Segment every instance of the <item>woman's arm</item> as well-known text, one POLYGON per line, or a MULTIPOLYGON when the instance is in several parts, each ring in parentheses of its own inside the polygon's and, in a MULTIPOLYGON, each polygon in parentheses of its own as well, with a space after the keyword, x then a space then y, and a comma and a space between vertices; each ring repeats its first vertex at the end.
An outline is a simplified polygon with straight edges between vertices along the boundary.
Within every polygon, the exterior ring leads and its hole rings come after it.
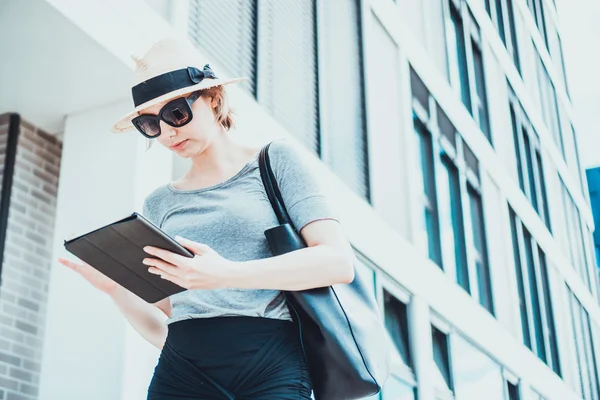
POLYGON ((300 290, 331 285, 341 283, 350 283, 354 277, 354 263, 355 255, 338 222, 333 220, 320 220, 308 224, 299 232, 306 242, 308 247, 278 256, 262 259, 235 263, 232 271, 226 283, 226 287, 243 288, 253 288, 287 290, 300 290))
MULTIPOLYGON (((159 349, 162 349, 167 335, 167 327, 165 323, 165 315, 169 316, 170 312, 170 303, 168 308, 169 314, 164 311, 166 309, 164 300, 153 305, 146 302, 122 287, 120 287, 110 294, 111 298, 126 318, 132 327, 146 340, 159 349)), ((170 300, 167 297, 166 301, 170 300)))

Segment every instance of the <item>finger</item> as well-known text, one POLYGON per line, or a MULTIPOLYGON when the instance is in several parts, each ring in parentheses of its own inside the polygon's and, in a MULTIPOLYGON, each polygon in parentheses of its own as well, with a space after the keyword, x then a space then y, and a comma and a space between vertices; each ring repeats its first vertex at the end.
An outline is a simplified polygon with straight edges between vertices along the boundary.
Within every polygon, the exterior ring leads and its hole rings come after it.
POLYGON ((182 267, 186 265, 189 260, 189 257, 184 257, 170 251, 150 246, 147 246, 143 248, 145 252, 161 259, 165 261, 170 264, 175 265, 182 267))
MULTIPOLYGON (((183 275, 184 271, 180 268, 171 264, 165 262, 159 259, 153 259, 147 258, 143 260, 143 264, 153 267, 158 270, 153 272, 158 272, 161 274, 168 274, 179 277, 183 275)), ((149 268, 149 272, 151 272, 149 268)))
POLYGON ((77 270, 79 267, 79 265, 73 262, 63 258, 59 258, 59 262, 64 265, 74 270, 77 270))
POLYGON ((195 242, 180 236, 176 236, 176 240, 182 245, 194 253, 199 255, 204 254, 212 250, 208 245, 201 243, 195 242))
POLYGON ((176 276, 170 274, 159 270, 156 270, 161 272, 159 273, 158 273, 162 279, 166 280, 178 285, 179 286, 184 288, 189 289, 185 280, 176 276))

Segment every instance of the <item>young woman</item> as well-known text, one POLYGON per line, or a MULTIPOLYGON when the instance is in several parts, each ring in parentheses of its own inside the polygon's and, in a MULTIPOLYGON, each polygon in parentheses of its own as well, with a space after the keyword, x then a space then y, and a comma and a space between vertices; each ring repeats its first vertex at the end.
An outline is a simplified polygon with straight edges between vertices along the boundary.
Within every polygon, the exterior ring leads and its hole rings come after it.
POLYGON ((291 219, 309 247, 273 258, 263 232, 279 224, 262 185, 258 164, 259 149, 247 147, 235 142, 227 133, 233 123, 225 86, 241 79, 219 80, 190 43, 182 38, 167 38, 156 43, 143 58, 137 59, 132 92, 136 109, 114 124, 113 131, 137 130, 151 141, 157 141, 181 157, 191 159, 191 168, 182 178, 157 188, 145 199, 143 212, 145 216, 195 254, 195 258, 184 258, 163 249, 146 247, 148 271, 188 289, 154 304, 148 304, 90 266, 61 259, 61 263, 75 270, 97 288, 110 296, 135 329, 148 341, 162 350, 148 392, 148 400, 201 399, 309 399, 311 394, 311 384, 297 326, 293 323, 283 292, 352 282, 354 254, 333 211, 306 165, 286 139, 272 141, 269 151, 270 161, 291 219))

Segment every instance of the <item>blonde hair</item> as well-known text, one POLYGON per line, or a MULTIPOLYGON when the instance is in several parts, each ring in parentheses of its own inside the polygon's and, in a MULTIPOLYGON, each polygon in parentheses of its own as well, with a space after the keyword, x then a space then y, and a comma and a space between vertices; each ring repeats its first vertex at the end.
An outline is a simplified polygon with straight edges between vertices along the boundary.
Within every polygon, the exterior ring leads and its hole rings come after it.
MULTIPOLYGON (((216 105, 212 110, 216 120, 227 132, 235 125, 234 117, 235 113, 229 104, 229 101, 225 87, 220 85, 200 90, 201 97, 207 98, 212 106, 212 100, 216 100, 216 105)), ((146 150, 149 150, 153 144, 154 139, 147 139, 147 146, 146 150)))

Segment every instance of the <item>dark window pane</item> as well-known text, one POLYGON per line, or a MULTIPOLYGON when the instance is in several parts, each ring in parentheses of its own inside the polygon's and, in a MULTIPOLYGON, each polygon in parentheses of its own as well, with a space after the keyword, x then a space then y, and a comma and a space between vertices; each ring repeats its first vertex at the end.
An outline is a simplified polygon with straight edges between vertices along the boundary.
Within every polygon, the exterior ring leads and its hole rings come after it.
POLYGON ((543 167, 540 153, 536 149, 535 154, 537 164, 538 176, 538 181, 540 185, 541 199, 542 204, 543 214, 542 218, 546 224, 549 230, 551 230, 551 225, 549 213, 548 200, 547 196, 546 191, 545 181, 543 171, 543 167))
POLYGON ((479 176, 479 163, 476 157, 468 145, 463 141, 463 147, 464 157, 468 168, 469 168, 473 171, 476 176, 479 176))
POLYGON ((512 51, 512 55, 514 63, 520 74, 521 72, 520 59, 519 55, 517 33, 516 28, 514 8, 513 7, 513 0, 507 0, 507 6, 508 18, 510 30, 512 51))
POLYGON ((411 86, 412 94, 426 111, 429 112, 429 92, 425 85, 417 74, 412 67, 410 68, 411 86))
POLYGON ((483 60, 481 51, 475 42, 472 43, 475 77, 476 90, 478 98, 478 121, 481 129, 491 143, 491 135, 487 99, 484 70, 483 65, 483 60))
POLYGON ((516 222, 516 216, 513 210, 509 207, 513 248, 514 261, 516 270, 517 287, 518 291, 521 322, 523 339, 524 339, 524 344, 530 349, 532 349, 530 332, 527 305, 525 294, 524 278, 519 247, 519 240, 516 222))
POLYGON ((487 309, 490 313, 494 314, 490 274, 485 233, 485 228, 481 196, 469 184, 468 192, 470 203, 472 227, 473 232, 474 246, 478 254, 476 254, 476 265, 479 294, 479 301, 481 305, 487 309))
POLYGON ((434 361, 443 377, 448 388, 451 390, 453 389, 449 360, 448 336, 433 326, 432 327, 432 331, 433 353, 434 361))
POLYGON ((464 228, 458 172, 457 168, 446 155, 441 155, 442 164, 440 182, 441 186, 438 191, 440 198, 440 206, 443 211, 443 221, 441 233, 441 240, 445 256, 444 261, 453 264, 456 271, 457 283, 469 293, 471 293, 470 288, 466 250, 464 228))
POLYGON ((407 308, 405 304, 401 302, 392 295, 386 291, 384 291, 384 303, 385 325, 399 353, 402 360, 407 366, 411 367, 410 352, 408 338, 408 331, 407 308))
POLYGON ((424 209, 424 216, 426 227, 428 244, 428 252, 430 259, 434 261, 438 266, 442 267, 441 254, 441 248, 439 228, 439 222, 436 205, 437 203, 435 188, 435 182, 432 141, 430 133, 426 130, 425 126, 415 117, 414 119, 415 131, 418 137, 419 146, 418 155, 422 171, 425 200, 424 209))
POLYGON ((450 19, 452 27, 452 33, 454 37, 454 48, 452 49, 454 52, 453 56, 455 59, 458 66, 458 76, 460 87, 462 101, 470 113, 473 113, 470 93, 468 72, 466 52, 465 37, 462 19, 459 10, 456 9, 450 0, 450 19))
POLYGON ((540 263, 541 281, 545 305, 545 309, 547 324, 546 331, 549 342, 549 349, 552 353, 550 358, 552 363, 551 367, 560 377, 561 373, 557 342, 551 295, 548 278, 548 274, 546 260, 544 252, 538 247, 538 252, 540 263))
POLYGON ((505 45, 506 47, 506 37, 504 23, 504 15, 502 7, 502 0, 495 0, 496 6, 496 12, 498 29, 501 39, 505 45))
POLYGON ((520 395, 517 386, 512 384, 512 383, 507 381, 508 400, 520 400, 520 395))
POLYGON ((541 360, 547 363, 547 359, 542 324, 541 309, 539 299, 539 294, 537 282, 537 275, 535 269, 534 256, 532 247, 533 245, 530 233, 523 227, 526 258, 528 267, 530 298, 532 308, 534 327, 534 333, 536 341, 536 353, 541 360))
POLYGON ((525 192, 524 185, 523 170, 522 166, 521 153, 519 141, 519 134, 515 111, 512 104, 510 104, 511 121, 512 125, 514 145, 515 147, 515 154, 517 165, 518 173, 519 185, 522 191, 525 192))
POLYGON ((524 146, 524 150, 526 158, 527 165, 527 169, 529 181, 529 198, 535 210, 539 213, 534 171, 533 166, 532 151, 529 138, 527 132, 523 126, 522 133, 524 146))
POLYGON ((442 135, 446 137, 455 148, 456 146, 456 130, 451 122, 447 116, 442 109, 441 109, 438 104, 437 109, 437 115, 438 125, 442 135))

